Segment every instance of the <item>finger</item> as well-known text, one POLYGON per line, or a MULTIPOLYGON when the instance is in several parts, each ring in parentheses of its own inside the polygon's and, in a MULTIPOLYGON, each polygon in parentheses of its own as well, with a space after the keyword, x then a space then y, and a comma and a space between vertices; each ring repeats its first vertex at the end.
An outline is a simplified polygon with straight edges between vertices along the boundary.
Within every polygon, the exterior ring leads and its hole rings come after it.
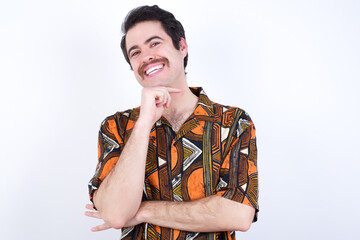
POLYGON ((164 94, 164 99, 163 104, 164 102, 164 107, 166 107, 168 100, 170 96, 170 95, 166 90, 164 94))
POLYGON ((85 213, 85 217, 86 216, 94 218, 102 219, 99 212, 94 212, 86 211, 85 213))
POLYGON ((94 209, 93 204, 86 204, 85 208, 86 206, 86 209, 92 210, 97 210, 95 209, 94 209))
POLYGON ((159 103, 160 102, 164 101, 164 93, 159 91, 158 91, 154 93, 155 102, 159 103))
POLYGON ((166 106, 164 107, 169 108, 170 107, 171 99, 170 93, 168 91, 167 93, 168 97, 166 102, 166 106))
POLYGON ((157 103, 156 106, 157 108, 164 107, 165 103, 161 102, 159 103, 157 103))
POLYGON ((156 91, 155 95, 156 95, 155 99, 155 103, 157 104, 161 103, 166 104, 166 102, 167 102, 170 95, 165 89, 158 89, 160 90, 156 91))
POLYGON ((181 91, 181 89, 173 88, 166 87, 164 88, 168 91, 166 92, 173 93, 180 93, 181 91))
POLYGON ((104 224, 96 226, 91 228, 91 231, 95 232, 100 231, 106 230, 111 228, 110 226, 105 223, 104 224))

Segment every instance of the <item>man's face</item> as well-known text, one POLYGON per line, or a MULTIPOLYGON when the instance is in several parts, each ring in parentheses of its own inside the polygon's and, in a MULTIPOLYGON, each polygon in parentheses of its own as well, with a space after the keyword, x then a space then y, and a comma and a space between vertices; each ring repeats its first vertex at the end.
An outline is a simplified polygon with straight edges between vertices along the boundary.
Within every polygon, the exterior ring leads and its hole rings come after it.
POLYGON ((180 48, 178 51, 174 46, 171 37, 167 35, 167 34, 159 21, 144 21, 137 24, 128 31, 126 37, 126 50, 137 81, 144 87, 164 86, 169 87, 176 87, 176 82, 182 77, 184 77, 184 58, 187 54, 187 47, 185 39, 180 39, 180 48))

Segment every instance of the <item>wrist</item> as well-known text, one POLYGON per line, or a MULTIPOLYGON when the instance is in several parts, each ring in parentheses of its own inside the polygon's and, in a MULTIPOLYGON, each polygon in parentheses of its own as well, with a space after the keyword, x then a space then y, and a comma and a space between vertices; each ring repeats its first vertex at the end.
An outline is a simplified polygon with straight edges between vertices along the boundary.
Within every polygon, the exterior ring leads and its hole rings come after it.
POLYGON ((152 217, 151 208, 151 201, 143 201, 136 215, 137 220, 140 222, 146 222, 148 223, 152 217))
POLYGON ((142 130, 143 131, 148 131, 150 132, 152 128, 154 123, 153 123, 150 121, 146 119, 145 119, 138 117, 140 118, 136 121, 135 126, 136 127, 142 130))

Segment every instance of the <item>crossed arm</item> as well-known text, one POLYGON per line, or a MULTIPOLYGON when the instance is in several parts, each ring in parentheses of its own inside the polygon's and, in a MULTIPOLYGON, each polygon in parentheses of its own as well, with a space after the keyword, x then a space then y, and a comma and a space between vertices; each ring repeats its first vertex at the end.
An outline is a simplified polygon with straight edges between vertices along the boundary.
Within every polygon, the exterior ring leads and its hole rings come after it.
MULTIPOLYGON (((158 201, 148 201, 142 202, 138 211, 135 216, 126 223, 123 227, 133 226, 145 222, 160 226, 187 231, 198 232, 206 232, 229 231, 237 230, 238 231, 246 231, 250 228, 255 212, 255 208, 215 195, 196 200, 184 202, 158 201)), ((112 227, 105 222, 104 224, 92 228, 92 231, 99 231, 111 228, 112 227)), ((90 217, 101 218, 100 212, 92 211, 87 211, 86 215, 90 217)), ((88 210, 93 210, 91 203, 87 205, 88 210)))

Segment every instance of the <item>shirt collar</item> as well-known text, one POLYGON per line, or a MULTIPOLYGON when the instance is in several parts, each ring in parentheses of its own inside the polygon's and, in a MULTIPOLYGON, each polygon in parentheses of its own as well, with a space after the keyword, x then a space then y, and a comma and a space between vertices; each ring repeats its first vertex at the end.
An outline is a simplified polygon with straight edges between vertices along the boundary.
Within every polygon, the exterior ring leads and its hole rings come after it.
POLYGON ((198 98, 198 102, 196 107, 194 111, 191 115, 183 124, 179 130, 176 134, 176 139, 180 139, 190 131, 195 128, 199 126, 199 121, 209 121, 213 122, 214 120, 214 109, 213 104, 207 96, 203 89, 200 87, 190 87, 190 89, 198 98))
MULTIPOLYGON (((185 123, 186 123, 190 120, 195 121, 215 121, 213 120, 214 114, 214 109, 212 101, 209 99, 202 87, 189 87, 193 94, 197 96, 198 98, 198 102, 196 107, 194 111, 185 123)), ((157 127, 158 126, 164 123, 170 126, 171 126, 163 116, 156 122, 157 127)))
MULTIPOLYGON (((196 107, 194 111, 190 116, 183 124, 179 130, 176 134, 176 139, 179 139, 187 133, 193 129, 199 126, 199 121, 207 121, 214 122, 214 107, 212 102, 207 96, 203 89, 200 87, 190 87, 190 89, 198 98, 198 102, 196 107)), ((160 127, 158 126, 165 125, 171 127, 171 124, 170 124, 163 115, 159 120, 155 122, 155 126, 160 127)))
POLYGON ((198 98, 198 102, 197 106, 194 111, 192 117, 196 118, 198 120, 206 120, 211 121, 214 115, 214 109, 212 101, 209 99, 204 90, 200 87, 190 87, 190 89, 198 98))

